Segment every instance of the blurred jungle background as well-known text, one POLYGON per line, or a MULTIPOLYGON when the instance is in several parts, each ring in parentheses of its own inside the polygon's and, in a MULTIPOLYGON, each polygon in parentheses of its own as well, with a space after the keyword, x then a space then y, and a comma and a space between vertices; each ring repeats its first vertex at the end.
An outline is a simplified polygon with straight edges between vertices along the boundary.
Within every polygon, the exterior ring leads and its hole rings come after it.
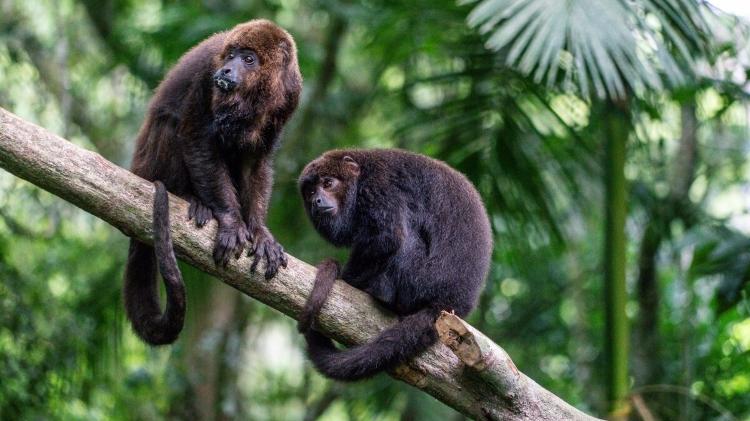
MULTIPOLYGON (((289 30, 297 41, 305 85, 302 103, 286 130, 275 164, 276 176, 268 226, 290 253, 312 264, 327 256, 346 257, 317 236, 303 214, 295 179, 304 164, 326 150, 338 147, 400 147, 438 157, 467 174, 483 194, 495 232, 494 260, 486 289, 470 321, 508 351, 520 370, 565 400, 591 414, 605 417, 614 399, 630 402, 632 419, 750 419, 750 136, 748 132, 749 34, 746 21, 711 4, 688 0, 419 0, 317 1, 0 0, 0 105, 126 168, 151 92, 182 53, 208 35, 255 17, 270 18, 289 30)), ((189 302, 187 328, 176 345, 152 350, 138 341, 125 323, 120 295, 128 239, 114 228, 54 196, 0 170, 0 419, 121 420, 195 419, 310 420, 459 420, 463 417, 427 395, 384 376, 348 386, 324 380, 306 363, 293 321, 185 265, 189 302)))

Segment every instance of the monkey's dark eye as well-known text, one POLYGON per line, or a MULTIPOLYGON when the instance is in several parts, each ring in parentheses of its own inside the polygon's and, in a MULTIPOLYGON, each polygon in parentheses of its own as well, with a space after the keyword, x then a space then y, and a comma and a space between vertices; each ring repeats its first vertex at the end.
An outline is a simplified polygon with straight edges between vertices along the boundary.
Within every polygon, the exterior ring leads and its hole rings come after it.
POLYGON ((232 59, 234 58, 234 54, 233 53, 229 53, 227 56, 227 59, 232 59))
POLYGON ((244 62, 247 64, 254 64, 255 62, 255 58, 252 56, 248 56, 244 57, 244 62))
POLYGON ((333 179, 329 178, 325 178, 322 183, 323 187, 326 189, 327 189, 331 188, 334 184, 334 183, 333 179))

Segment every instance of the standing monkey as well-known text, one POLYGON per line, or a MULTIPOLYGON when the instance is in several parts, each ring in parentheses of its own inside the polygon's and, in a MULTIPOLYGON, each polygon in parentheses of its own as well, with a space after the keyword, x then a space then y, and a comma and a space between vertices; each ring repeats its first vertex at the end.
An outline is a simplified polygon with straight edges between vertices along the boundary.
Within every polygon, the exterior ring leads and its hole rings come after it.
POLYGON ((331 340, 314 330, 314 318, 321 308, 339 272, 338 263, 328 259, 319 265, 313 290, 299 318, 299 330, 305 334, 310 360, 323 375, 338 380, 358 380, 395 367, 424 350, 438 339, 434 324, 441 311, 453 311, 462 318, 474 308, 488 272, 492 248, 490 224, 480 196, 465 176, 441 162, 424 156, 398 150, 354 150, 332 150, 307 165, 300 176, 300 188, 306 211, 316 230, 333 245, 351 249, 349 259, 341 272, 342 279, 351 285, 367 292, 399 316, 399 322, 384 330, 370 342, 344 350, 337 349, 331 340))
POLYGON ((297 106, 302 85, 294 41, 287 32, 267 20, 252 20, 210 37, 188 51, 164 78, 151 101, 145 121, 139 133, 131 167, 133 173, 155 183, 154 220, 155 248, 132 239, 125 274, 124 297, 126 312, 137 335, 152 345, 167 344, 175 340, 182 328, 185 310, 184 286, 174 258, 169 233, 166 189, 190 202, 189 217, 201 228, 213 217, 219 223, 213 258, 217 264, 226 265, 231 257, 239 258, 248 240, 251 244, 247 254, 254 255, 253 271, 261 259, 265 259, 265 278, 272 278, 280 266, 286 267, 285 253, 265 225, 272 184, 272 159, 283 127, 297 106), (163 315, 159 304, 156 279, 157 261, 166 286, 167 304, 163 315))

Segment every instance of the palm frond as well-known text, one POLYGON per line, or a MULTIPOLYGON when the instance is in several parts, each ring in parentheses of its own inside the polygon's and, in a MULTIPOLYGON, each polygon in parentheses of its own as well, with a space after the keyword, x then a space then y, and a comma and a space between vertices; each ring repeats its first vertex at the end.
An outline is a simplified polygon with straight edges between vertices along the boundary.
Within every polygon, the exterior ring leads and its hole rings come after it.
POLYGON ((750 237, 730 227, 720 224, 709 226, 700 226, 688 232, 685 238, 679 246, 692 246, 694 250, 693 257, 688 273, 692 280, 711 277, 718 278, 719 282, 716 292, 717 310, 722 313, 740 302, 747 293, 750 282, 750 237))
POLYGON ((704 18, 702 4, 692 0, 498 0, 480 0, 468 16, 468 24, 489 36, 485 45, 504 56, 506 64, 531 77, 537 82, 574 88, 587 97, 593 94, 600 97, 622 98, 630 91, 638 92, 647 89, 661 89, 667 85, 680 85, 692 74, 693 58, 701 52, 707 43, 708 26, 704 18))

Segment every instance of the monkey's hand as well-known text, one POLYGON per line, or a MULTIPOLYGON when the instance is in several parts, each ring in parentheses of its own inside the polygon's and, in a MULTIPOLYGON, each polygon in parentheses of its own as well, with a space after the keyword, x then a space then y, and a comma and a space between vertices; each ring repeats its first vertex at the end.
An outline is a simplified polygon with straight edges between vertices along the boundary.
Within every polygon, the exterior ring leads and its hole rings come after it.
POLYGON ((227 213, 215 214, 219 226, 218 228, 217 239, 213 254, 214 261, 218 265, 226 266, 233 255, 235 259, 240 257, 244 249, 249 234, 245 224, 239 216, 228 211, 227 213))
POLYGON ((187 197, 190 204, 188 214, 188 220, 194 220, 195 224, 197 228, 201 228, 213 218, 213 214, 210 208, 206 206, 196 197, 191 195, 187 197))
POLYGON ((255 271, 257 265, 262 258, 266 258, 266 265, 265 278, 270 279, 275 276, 280 266, 286 268, 287 266, 287 259, 283 248, 275 239, 268 229, 262 225, 257 225, 252 231, 249 239, 252 243, 248 251, 248 256, 254 256, 253 262, 251 266, 251 271, 255 271))

